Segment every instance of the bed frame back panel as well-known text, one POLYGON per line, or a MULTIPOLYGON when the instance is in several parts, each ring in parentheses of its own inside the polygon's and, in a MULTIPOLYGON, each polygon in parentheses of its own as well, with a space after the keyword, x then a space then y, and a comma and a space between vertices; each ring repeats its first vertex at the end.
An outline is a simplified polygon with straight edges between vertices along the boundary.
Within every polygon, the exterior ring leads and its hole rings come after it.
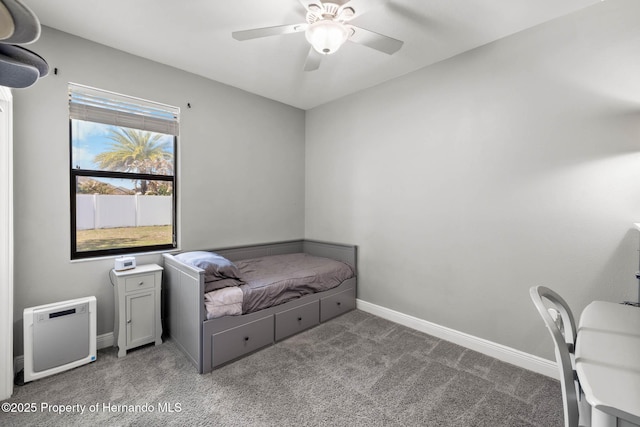
POLYGON ((268 256, 303 252, 303 241, 298 240, 296 241, 292 241, 268 244, 261 244, 241 247, 237 247, 222 249, 216 249, 214 251, 232 261, 268 256))
POLYGON ((343 262, 352 266, 357 273, 357 246, 336 244, 310 240, 305 240, 302 244, 302 251, 310 255, 334 259, 343 262))

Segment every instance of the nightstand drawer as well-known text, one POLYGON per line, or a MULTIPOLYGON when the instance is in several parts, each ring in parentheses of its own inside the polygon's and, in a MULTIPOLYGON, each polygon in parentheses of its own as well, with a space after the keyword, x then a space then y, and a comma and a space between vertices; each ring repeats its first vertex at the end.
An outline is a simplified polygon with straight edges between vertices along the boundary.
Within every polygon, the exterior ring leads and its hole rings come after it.
POLYGON ((138 290, 153 288, 155 285, 155 274, 149 274, 147 275, 138 275, 133 277, 129 277, 125 279, 125 288, 126 292, 130 292, 138 290))

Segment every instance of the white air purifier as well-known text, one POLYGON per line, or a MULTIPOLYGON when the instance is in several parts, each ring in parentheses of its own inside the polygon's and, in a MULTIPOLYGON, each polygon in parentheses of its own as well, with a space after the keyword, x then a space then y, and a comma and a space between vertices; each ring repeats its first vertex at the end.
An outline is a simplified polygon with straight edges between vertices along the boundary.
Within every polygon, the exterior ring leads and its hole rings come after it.
POLYGON ((93 296, 49 304, 24 309, 23 315, 24 325, 24 383, 32 381, 74 368, 96 360, 96 298, 93 296))

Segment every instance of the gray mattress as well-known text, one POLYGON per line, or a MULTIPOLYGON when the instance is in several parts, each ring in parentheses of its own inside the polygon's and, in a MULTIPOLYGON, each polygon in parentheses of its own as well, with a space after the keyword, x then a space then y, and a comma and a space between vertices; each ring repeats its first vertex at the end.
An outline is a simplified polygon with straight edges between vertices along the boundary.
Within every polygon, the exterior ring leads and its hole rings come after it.
POLYGON ((241 277, 245 284, 239 286, 243 293, 242 314, 254 312, 269 307, 278 305, 307 294, 324 291, 336 287, 346 280, 354 276, 354 272, 352 267, 342 262, 326 258, 313 256, 303 253, 269 256, 237 261, 235 263, 241 272, 241 277))

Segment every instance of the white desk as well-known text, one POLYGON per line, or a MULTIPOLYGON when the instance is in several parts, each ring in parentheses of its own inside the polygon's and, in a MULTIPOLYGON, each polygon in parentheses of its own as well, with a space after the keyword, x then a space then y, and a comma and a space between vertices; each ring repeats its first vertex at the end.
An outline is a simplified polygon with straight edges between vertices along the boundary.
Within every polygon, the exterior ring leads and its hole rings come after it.
POLYGON ((588 305, 581 315, 578 328, 575 356, 577 373, 587 401, 592 407, 592 427, 616 426, 619 418, 621 424, 640 425, 640 308, 607 302, 595 301, 588 305))

